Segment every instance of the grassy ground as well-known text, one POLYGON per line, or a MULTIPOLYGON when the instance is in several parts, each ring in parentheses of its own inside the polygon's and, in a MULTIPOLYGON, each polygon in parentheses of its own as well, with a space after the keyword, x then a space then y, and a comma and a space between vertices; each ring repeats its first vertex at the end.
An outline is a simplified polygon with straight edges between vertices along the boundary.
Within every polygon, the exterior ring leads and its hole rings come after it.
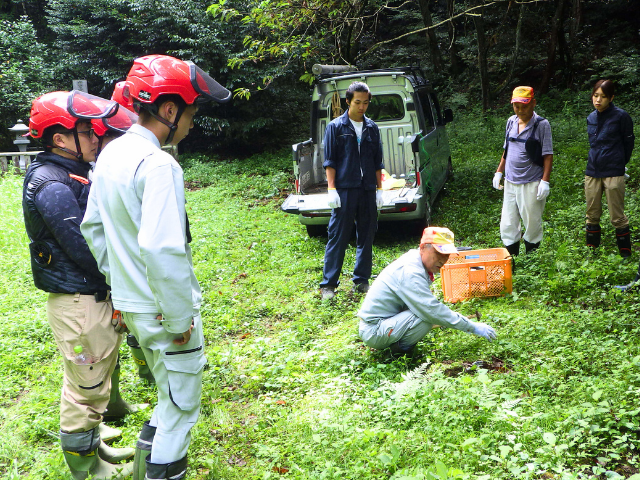
MULTIPOLYGON (((358 339, 355 314, 363 297, 350 293, 349 276, 354 264, 354 246, 347 251, 343 280, 334 303, 322 304, 316 287, 321 277, 324 241, 309 238, 296 218, 278 211, 285 190, 291 186, 289 154, 207 163, 197 158, 184 162, 191 191, 188 196, 196 271, 204 292, 203 312, 209 364, 205 372, 201 419, 193 431, 189 479, 420 479, 471 478, 478 479, 623 478, 638 472, 640 405, 639 294, 619 294, 612 286, 630 281, 638 265, 639 173, 637 154, 631 164, 627 210, 633 225, 634 254, 630 262, 620 261, 608 217, 603 218, 603 245, 595 254, 584 247, 582 179, 587 150, 584 118, 588 110, 557 97, 542 100, 538 110, 552 121, 556 152, 552 187, 545 214, 545 240, 536 254, 518 257, 513 295, 497 299, 477 299, 451 306, 466 315, 478 309, 500 335, 494 343, 453 330, 438 330, 419 345, 417 358, 394 360, 365 348, 358 339)), ((57 441, 61 365, 44 314, 45 295, 32 286, 20 206, 20 179, 9 176, 0 181, 0 314, 3 319, 0 366, 0 477, 8 479, 69 479, 57 441)), ((435 209, 434 224, 451 227, 460 243, 476 248, 500 246, 498 227, 502 197, 491 186, 509 110, 486 114, 462 114, 449 128, 456 174, 435 209)), ((418 242, 411 230, 382 224, 374 248, 374 274, 418 242)), ((129 402, 154 401, 155 391, 139 381, 128 351, 122 347, 123 391, 129 402)), ((117 445, 133 445, 146 414, 141 412, 120 423, 125 435, 117 445)))

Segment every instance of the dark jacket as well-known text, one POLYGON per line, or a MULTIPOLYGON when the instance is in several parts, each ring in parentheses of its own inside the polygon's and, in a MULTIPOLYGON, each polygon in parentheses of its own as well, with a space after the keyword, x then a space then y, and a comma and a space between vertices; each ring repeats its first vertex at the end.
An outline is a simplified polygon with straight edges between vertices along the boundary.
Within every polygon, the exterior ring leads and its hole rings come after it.
POLYGON ((357 188, 362 187, 366 190, 376 190, 377 184, 376 171, 384 168, 382 157, 382 145, 378 126, 365 115, 360 148, 359 152, 357 137, 346 110, 344 114, 330 122, 325 132, 324 143, 324 160, 323 167, 333 167, 336 171, 335 184, 336 188, 357 188))
POLYGON ((596 110, 587 117, 587 129, 591 148, 588 155, 588 161, 585 175, 598 178, 622 176, 625 172, 625 165, 629 162, 634 145, 633 123, 630 116, 622 109, 615 106, 611 103, 609 107, 601 113, 596 110))
POLYGON ((90 185, 87 176, 90 169, 90 164, 65 158, 49 152, 45 152, 38 155, 27 171, 24 182, 23 193, 23 211, 27 233, 31 241, 30 245, 31 263, 34 282, 37 288, 51 293, 77 293, 90 294, 109 289, 103 276, 99 271, 96 263, 79 228, 86 208, 90 185))

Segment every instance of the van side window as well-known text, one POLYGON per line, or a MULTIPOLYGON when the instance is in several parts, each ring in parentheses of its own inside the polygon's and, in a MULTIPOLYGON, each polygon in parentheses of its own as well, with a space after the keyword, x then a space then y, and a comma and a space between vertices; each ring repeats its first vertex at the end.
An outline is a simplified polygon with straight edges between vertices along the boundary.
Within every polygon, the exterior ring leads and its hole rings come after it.
POLYGON ((425 133, 429 132, 435 128, 434 116, 431 107, 431 102, 429 96, 426 91, 422 90, 423 91, 418 91, 418 97, 420 102, 424 117, 425 127, 425 133))

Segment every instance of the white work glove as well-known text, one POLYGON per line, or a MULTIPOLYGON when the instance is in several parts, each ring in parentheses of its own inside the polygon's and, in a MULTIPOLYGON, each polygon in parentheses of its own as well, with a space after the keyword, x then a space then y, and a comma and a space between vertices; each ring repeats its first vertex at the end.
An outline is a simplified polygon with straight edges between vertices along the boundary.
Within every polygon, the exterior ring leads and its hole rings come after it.
POLYGON ((543 180, 541 180, 537 191, 537 200, 543 200, 545 199, 549 196, 550 190, 549 182, 547 182, 543 180))
POLYGON ((484 323, 480 322, 474 322, 473 325, 474 329, 473 333, 478 336, 482 337, 491 342, 497 337, 495 330, 490 326, 484 323))
POLYGON ((500 190, 500 182, 503 176, 503 173, 501 172, 497 172, 494 174, 493 181, 493 188, 500 190))
POLYGON ((341 201, 336 189, 334 188, 329 188, 328 191, 328 204, 330 208, 340 208, 341 206, 341 201))
POLYGON ((382 210, 381 209, 383 205, 383 190, 380 188, 379 187, 376 191, 376 206, 378 210, 382 210))

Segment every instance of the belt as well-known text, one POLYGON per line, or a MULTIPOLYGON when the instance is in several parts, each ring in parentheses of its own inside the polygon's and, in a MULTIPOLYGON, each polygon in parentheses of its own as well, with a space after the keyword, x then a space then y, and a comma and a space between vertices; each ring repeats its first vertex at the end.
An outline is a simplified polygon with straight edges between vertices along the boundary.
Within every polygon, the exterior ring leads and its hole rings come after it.
POLYGON ((96 302, 102 302, 110 299, 111 298, 111 294, 110 290, 101 290, 94 293, 86 294, 82 293, 79 295, 90 295, 94 296, 96 302))

